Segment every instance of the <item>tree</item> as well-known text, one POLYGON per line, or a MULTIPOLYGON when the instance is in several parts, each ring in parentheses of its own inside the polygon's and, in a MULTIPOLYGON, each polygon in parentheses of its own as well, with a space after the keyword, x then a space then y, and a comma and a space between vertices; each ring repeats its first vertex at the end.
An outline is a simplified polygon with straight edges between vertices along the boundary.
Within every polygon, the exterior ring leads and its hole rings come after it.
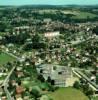
POLYGON ((54 92, 55 91, 55 87, 53 85, 49 84, 48 85, 48 91, 50 91, 54 92))
POLYGON ((80 84, 79 81, 75 81, 75 83, 73 85, 74 88, 79 89, 80 88, 80 84))
POLYGON ((55 80, 51 80, 51 85, 55 85, 55 80))
POLYGON ((86 94, 88 92, 89 88, 89 84, 85 84, 83 85, 82 86, 83 92, 86 94))
POLYGON ((45 80, 43 76, 44 75, 39 74, 41 75, 38 75, 38 79, 42 82, 45 82, 45 80))
POLYGON ((2 49, 0 47, 0 55, 2 53, 2 49))
POLYGON ((35 43, 39 43, 41 39, 41 37, 37 34, 35 34, 32 39, 32 42, 35 43))
POLYGON ((98 36, 98 26, 96 26, 93 30, 93 32, 97 34, 98 36))
POLYGON ((33 44, 31 43, 26 43, 23 48, 25 51, 32 50, 33 46, 33 44))
POLYGON ((94 92, 90 87, 89 89, 86 93, 87 96, 90 96, 94 94, 94 92))
POLYGON ((96 76, 96 84, 98 84, 98 73, 96 76))
POLYGON ((52 77, 48 76, 47 82, 51 83, 51 78, 52 77))
POLYGON ((7 24, 0 22, 0 32, 5 32, 6 27, 7 29, 7 24))
POLYGON ((44 48, 45 49, 47 45, 46 45, 45 41, 44 43, 40 35, 36 34, 35 34, 32 39, 33 47, 33 49, 37 49, 44 48))
POLYGON ((33 90, 29 93, 34 96, 35 100, 39 97, 41 96, 38 90, 34 89, 31 89, 33 90))

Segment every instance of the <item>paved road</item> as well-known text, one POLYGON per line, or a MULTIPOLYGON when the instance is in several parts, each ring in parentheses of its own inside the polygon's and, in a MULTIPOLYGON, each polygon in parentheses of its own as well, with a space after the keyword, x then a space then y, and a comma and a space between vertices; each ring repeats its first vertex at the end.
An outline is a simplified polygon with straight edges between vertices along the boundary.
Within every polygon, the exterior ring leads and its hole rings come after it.
POLYGON ((7 96, 7 98, 8 100, 12 100, 11 94, 9 92, 7 88, 8 83, 9 79, 15 68, 15 65, 11 70, 6 78, 3 83, 2 86, 4 86, 4 90, 7 96))
POLYGON ((96 91, 98 90, 96 85, 90 81, 91 80, 80 71, 75 68, 76 69, 73 68, 72 70, 74 74, 78 76, 80 78, 82 78, 86 80, 89 84, 92 89, 96 91))
MULTIPOLYGON (((9 73, 3 83, 2 86, 4 86, 4 90, 7 96, 7 99, 9 100, 13 100, 10 93, 7 88, 8 82, 11 75, 16 67, 17 66, 14 66, 9 73)), ((2 52, 7 53, 5 54, 9 55, 15 58, 20 61, 21 58, 20 58, 16 56, 11 53, 9 53, 5 51, 2 52)))
POLYGON ((15 68, 15 66, 14 66, 9 73, 3 83, 3 87, 4 86, 8 83, 9 79, 15 68))

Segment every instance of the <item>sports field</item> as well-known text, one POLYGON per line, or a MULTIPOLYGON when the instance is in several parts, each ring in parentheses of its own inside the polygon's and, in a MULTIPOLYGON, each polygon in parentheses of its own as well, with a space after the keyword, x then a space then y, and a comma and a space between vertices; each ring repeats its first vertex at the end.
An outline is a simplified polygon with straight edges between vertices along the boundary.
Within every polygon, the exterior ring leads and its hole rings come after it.
POLYGON ((87 96, 86 96, 79 90, 74 89, 74 88, 69 87, 67 88, 61 88, 57 90, 56 91, 51 93, 48 95, 51 99, 56 100, 89 100, 87 96))

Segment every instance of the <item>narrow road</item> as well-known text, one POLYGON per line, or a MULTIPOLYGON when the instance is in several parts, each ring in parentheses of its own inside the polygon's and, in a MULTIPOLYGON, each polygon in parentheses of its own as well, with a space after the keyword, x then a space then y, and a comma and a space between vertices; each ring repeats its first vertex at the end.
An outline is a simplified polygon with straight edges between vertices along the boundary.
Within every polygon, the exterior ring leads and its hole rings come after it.
MULTIPOLYGON (((4 85, 4 90, 7 96, 7 100, 13 100, 10 93, 7 88, 8 82, 11 75, 16 67, 17 66, 14 66, 9 73, 5 79, 2 85, 3 87, 4 85)), ((3 52, 10 56, 14 57, 15 58, 20 61, 21 58, 20 58, 16 56, 11 53, 5 52, 7 51, 1 51, 3 52)))
POLYGON ((4 81, 2 85, 5 86, 8 82, 11 75, 16 67, 14 66, 9 73, 4 81))

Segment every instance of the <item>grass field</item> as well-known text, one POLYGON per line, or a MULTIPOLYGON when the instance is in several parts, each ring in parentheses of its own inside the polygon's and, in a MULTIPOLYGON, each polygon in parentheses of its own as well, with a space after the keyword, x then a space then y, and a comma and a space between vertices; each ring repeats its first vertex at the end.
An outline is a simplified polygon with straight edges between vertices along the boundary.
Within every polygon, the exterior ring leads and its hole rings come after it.
POLYGON ((48 95, 51 99, 56 100, 89 100, 88 97, 87 97, 80 91, 70 87, 68 88, 61 88, 57 90, 56 91, 51 93, 48 95))
POLYGON ((0 65, 4 64, 10 61, 14 61, 16 59, 4 53, 0 53, 0 65))
POLYGON ((3 36, 5 33, 4 32, 0 32, 0 36, 3 36))
POLYGON ((98 100, 98 96, 94 98, 94 100, 98 100))
POLYGON ((74 19, 85 19, 89 17, 89 18, 93 18, 97 16, 97 15, 91 13, 85 12, 77 12, 76 16, 71 17, 74 19))

